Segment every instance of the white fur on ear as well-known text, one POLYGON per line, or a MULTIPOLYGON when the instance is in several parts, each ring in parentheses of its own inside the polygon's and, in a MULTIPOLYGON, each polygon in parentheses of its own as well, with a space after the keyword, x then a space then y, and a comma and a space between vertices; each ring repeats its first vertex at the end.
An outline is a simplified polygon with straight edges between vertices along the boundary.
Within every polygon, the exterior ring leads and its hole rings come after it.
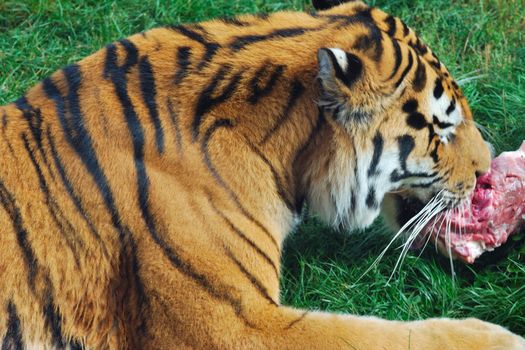
POLYGON ((318 50, 319 78, 321 94, 318 104, 322 107, 334 113, 335 118, 343 123, 367 120, 369 115, 358 102, 358 97, 355 97, 353 101, 357 103, 351 104, 352 96, 347 92, 364 76, 364 68, 363 63, 357 55, 345 51, 339 48, 322 48, 318 50))
POLYGON ((338 48, 328 48, 334 55, 340 67, 343 72, 346 72, 348 68, 348 62, 346 53, 342 50, 338 48))

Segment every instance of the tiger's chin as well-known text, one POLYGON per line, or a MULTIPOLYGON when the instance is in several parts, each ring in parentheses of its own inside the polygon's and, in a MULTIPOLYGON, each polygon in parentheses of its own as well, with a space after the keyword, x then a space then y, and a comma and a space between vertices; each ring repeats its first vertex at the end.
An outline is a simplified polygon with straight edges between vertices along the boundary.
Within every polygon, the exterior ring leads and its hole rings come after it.
MULTIPOLYGON (((412 248, 420 249, 429 242, 429 237, 433 236, 432 229, 439 220, 439 225, 443 224, 439 214, 456 207, 462 200, 458 198, 449 199, 447 195, 442 194, 448 191, 441 191, 440 195, 432 194, 425 200, 408 192, 390 193, 386 194, 382 206, 381 211, 387 225, 396 233, 402 233, 404 237, 411 241, 409 244, 412 248)), ((458 257, 451 250, 451 241, 444 238, 445 237, 438 234, 434 241, 437 247, 442 254, 446 256, 450 256, 454 259, 458 257)))
POLYGON ((446 190, 439 191, 441 192, 432 191, 420 192, 416 193, 409 191, 390 192, 386 194, 381 206, 381 212, 388 226, 397 232, 410 221, 424 210, 431 212, 433 217, 443 210, 455 208, 464 200, 470 196, 468 194, 461 197, 461 198, 446 190))

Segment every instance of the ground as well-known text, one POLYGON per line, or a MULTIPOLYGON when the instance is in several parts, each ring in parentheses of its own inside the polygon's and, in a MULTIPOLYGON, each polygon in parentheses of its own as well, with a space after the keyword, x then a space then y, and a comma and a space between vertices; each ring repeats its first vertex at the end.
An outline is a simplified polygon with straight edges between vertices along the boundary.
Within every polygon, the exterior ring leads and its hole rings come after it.
MULTIPOLYGON (((440 257, 431 246, 422 254, 412 251, 387 285, 388 280, 399 254, 399 250, 390 250, 378 265, 365 274, 368 268, 387 244, 391 235, 379 221, 372 229, 350 235, 346 232, 329 230, 315 219, 308 219, 288 240, 283 258, 282 303, 305 308, 374 315, 394 319, 415 319, 440 316, 455 317, 476 317, 503 325, 520 335, 525 335, 525 234, 515 235, 512 242, 483 258, 475 266, 454 265, 456 274, 453 279, 448 260, 440 257)), ((17 0, 1 0, 0 5, 0 104, 11 101, 37 82, 62 66, 76 61, 112 41, 155 26, 192 22, 220 16, 230 16, 241 13, 270 12, 285 9, 311 9, 306 0, 175 0, 171 1, 149 0, 17 0)), ((478 0, 458 1, 436 0, 379 0, 367 2, 406 20, 434 50, 461 84, 485 135, 495 145, 497 152, 516 149, 525 137, 525 5, 522 0, 478 0)))

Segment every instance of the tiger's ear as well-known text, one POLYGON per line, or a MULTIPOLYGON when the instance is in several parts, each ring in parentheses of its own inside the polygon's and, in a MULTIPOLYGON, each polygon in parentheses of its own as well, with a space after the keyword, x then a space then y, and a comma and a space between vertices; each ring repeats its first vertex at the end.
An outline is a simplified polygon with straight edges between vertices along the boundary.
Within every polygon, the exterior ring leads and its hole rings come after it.
POLYGON ((365 55, 359 55, 345 51, 339 48, 320 48, 318 52, 318 72, 319 96, 318 105, 328 111, 333 113, 334 118, 347 126, 352 125, 365 125, 361 122, 369 121, 377 113, 383 109, 384 103, 389 103, 383 99, 385 97, 375 61, 371 60, 365 55))
POLYGON ((324 87, 331 89, 335 86, 338 79, 345 87, 349 88, 359 79, 363 72, 363 63, 359 57, 351 53, 346 52, 338 48, 320 48, 318 52, 319 78, 324 87))
POLYGON ((320 97, 319 104, 320 106, 333 111, 340 117, 347 114, 355 101, 351 101, 351 88, 363 74, 363 63, 360 58, 353 54, 344 51, 338 48, 322 48, 318 50, 318 79, 320 91, 320 97))
POLYGON ((348 2, 355 1, 353 0, 313 0, 312 3, 315 9, 320 11, 321 10, 326 10, 339 5, 343 3, 348 2))

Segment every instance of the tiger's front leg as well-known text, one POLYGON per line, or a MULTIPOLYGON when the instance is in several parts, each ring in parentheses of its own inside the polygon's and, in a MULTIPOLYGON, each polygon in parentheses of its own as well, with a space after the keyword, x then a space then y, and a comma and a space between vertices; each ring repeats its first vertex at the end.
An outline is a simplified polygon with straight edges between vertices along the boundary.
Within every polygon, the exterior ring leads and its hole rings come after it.
MULTIPOLYGON (((159 254, 143 259, 142 273, 149 298, 149 309, 146 315, 147 325, 141 344, 143 349, 346 349, 372 350, 377 349, 400 350, 442 350, 446 349, 477 350, 525 350, 525 341, 501 327, 473 319, 461 320, 439 319, 411 322, 387 321, 378 318, 305 311, 279 305, 278 298, 278 279, 274 284, 259 273, 252 272, 249 261, 236 259, 228 262, 207 252, 201 257, 195 255, 193 260, 187 260, 183 252, 180 256, 181 265, 175 268, 166 264, 159 254)), ((236 256, 243 254, 236 250, 236 256)))
POLYGON ((175 348, 202 349, 339 349, 438 350, 448 349, 467 350, 525 350, 525 341, 501 327, 474 319, 461 320, 437 319, 414 322, 406 322, 388 321, 376 318, 303 311, 281 306, 251 305, 235 317, 231 312, 212 312, 205 317, 200 317, 190 324, 172 324, 174 332, 169 336, 164 332, 158 333, 155 337, 148 339, 144 345, 144 349, 171 349, 175 348), (193 333, 193 337, 187 337, 188 333, 193 333))
POLYGON ((498 349, 521 350, 525 349, 525 341, 501 327, 473 319, 462 320, 436 319, 414 322, 406 322, 388 321, 376 318, 322 313, 308 313, 282 308, 277 308, 274 314, 276 319, 269 325, 270 329, 262 343, 260 348, 299 349, 345 349, 434 350, 452 349, 473 350, 494 350, 498 349))

